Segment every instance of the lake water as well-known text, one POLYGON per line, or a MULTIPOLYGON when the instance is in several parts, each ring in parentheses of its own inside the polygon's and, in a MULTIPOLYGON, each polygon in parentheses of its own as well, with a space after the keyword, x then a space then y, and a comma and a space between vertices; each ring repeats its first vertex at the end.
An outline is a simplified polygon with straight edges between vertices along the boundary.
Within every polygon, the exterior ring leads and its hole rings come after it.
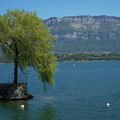
MULTIPOLYGON (((29 71, 28 78, 28 92, 35 96, 32 100, 26 101, 11 101, 7 102, 3 101, 0 101, 0 120, 120 120, 120 61, 99 61, 95 62, 62 62, 58 64, 58 68, 57 72, 55 76, 56 82, 56 86, 49 88, 48 92, 44 92, 42 83, 40 82, 36 76, 36 74, 32 69, 29 71), (26 105, 24 109, 20 108, 21 103, 22 104, 26 105), (110 107, 106 107, 106 103, 110 103, 110 107)), ((9 76, 5 71, 9 72, 13 66, 8 64, 1 64, 0 67, 0 82, 1 82, 4 76, 9 76)), ((8 81, 7 78, 6 81, 8 81)))

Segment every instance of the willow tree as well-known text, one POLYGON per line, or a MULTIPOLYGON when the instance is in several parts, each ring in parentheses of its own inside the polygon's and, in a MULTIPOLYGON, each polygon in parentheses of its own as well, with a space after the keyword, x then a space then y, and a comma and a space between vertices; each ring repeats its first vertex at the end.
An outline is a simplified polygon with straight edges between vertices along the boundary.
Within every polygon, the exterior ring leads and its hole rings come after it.
POLYGON ((53 77, 52 77, 55 71, 56 64, 55 61, 55 57, 53 53, 53 47, 52 43, 54 39, 53 38, 53 37, 49 32, 47 28, 43 23, 41 19, 33 12, 27 12, 18 10, 15 10, 11 11, 7 11, 6 14, 0 16, 0 44, 3 50, 3 54, 4 54, 6 58, 8 58, 12 60, 14 64, 14 78, 13 83, 16 84, 18 83, 18 69, 20 69, 23 71, 27 70, 29 67, 33 67, 37 72, 43 83, 53 84, 53 77))

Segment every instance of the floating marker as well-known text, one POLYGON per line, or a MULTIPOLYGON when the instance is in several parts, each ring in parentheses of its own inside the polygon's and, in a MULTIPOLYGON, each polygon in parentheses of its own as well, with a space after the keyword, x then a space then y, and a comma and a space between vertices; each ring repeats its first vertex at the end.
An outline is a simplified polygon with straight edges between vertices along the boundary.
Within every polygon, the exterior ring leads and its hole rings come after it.
POLYGON ((20 105, 21 108, 24 109, 24 105, 20 105))
POLYGON ((110 107, 110 103, 106 103, 106 106, 109 107, 110 107))

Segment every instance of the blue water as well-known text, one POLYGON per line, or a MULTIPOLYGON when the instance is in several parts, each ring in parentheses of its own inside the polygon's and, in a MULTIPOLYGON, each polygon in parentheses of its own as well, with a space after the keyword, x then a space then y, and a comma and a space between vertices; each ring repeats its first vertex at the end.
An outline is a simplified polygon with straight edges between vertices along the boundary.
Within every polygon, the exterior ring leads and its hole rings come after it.
MULTIPOLYGON (((36 74, 34 70, 31 69, 28 74, 27 79, 28 77, 28 92, 35 96, 34 97, 33 99, 28 101, 11 101, 7 102, 3 101, 0 101, 0 120, 120 120, 120 61, 100 61, 96 62, 62 62, 58 64, 58 68, 57 72, 55 76, 56 83, 54 87, 50 87, 48 91, 44 92, 42 83, 38 79, 36 74), (24 109, 21 109, 20 106, 22 104, 26 105, 24 109), (110 107, 106 107, 106 103, 111 103, 110 107)), ((0 82, 1 82, 3 78, 9 76, 8 72, 12 71, 13 65, 9 64, 1 64, 0 67, 0 82)), ((6 81, 10 81, 12 80, 6 79, 4 80, 6 81)))

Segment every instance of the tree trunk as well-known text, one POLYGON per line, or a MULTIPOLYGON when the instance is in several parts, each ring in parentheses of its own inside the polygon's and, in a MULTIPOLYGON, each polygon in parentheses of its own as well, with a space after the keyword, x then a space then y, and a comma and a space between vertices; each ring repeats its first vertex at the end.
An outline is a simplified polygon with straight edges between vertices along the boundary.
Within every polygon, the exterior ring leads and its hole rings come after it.
POLYGON ((12 83, 17 84, 18 82, 18 51, 16 43, 15 46, 15 51, 14 64, 14 82, 12 83))

